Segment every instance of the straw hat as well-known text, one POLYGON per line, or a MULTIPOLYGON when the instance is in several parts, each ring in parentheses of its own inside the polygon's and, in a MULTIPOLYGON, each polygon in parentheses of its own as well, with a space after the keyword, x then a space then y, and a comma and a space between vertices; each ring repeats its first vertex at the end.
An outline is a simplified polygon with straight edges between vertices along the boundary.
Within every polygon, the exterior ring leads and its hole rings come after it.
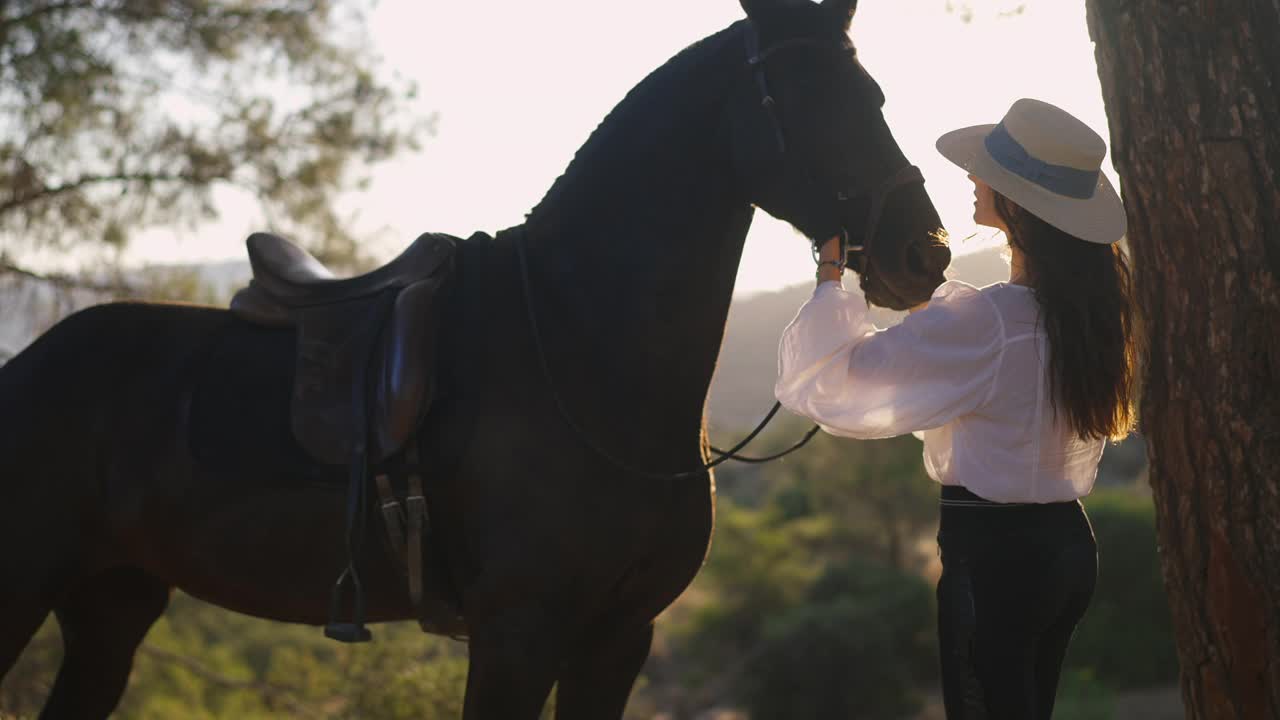
POLYGON ((1076 237, 1093 243, 1108 244, 1121 240, 1126 231, 1126 217, 1120 198, 1100 168, 1106 152, 1105 142, 1098 134, 1078 119, 1054 105, 1033 99, 1020 99, 1009 109, 1000 124, 972 126, 946 133, 937 140, 936 147, 942 155, 980 179, 995 190, 1052 225, 1076 237))

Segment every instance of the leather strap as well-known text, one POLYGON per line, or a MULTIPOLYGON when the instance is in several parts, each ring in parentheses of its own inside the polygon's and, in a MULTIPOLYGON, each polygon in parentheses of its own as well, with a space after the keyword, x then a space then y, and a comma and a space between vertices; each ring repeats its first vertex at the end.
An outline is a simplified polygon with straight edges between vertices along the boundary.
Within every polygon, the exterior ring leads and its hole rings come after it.
MULTIPOLYGON (((433 612, 449 609, 432 602, 433 607, 428 607, 424 578, 425 572, 424 549, 430 529, 430 521, 417 445, 412 443, 406 451, 403 470, 407 471, 407 497, 403 503, 397 498, 389 476, 381 473, 375 479, 385 526, 388 548, 407 578, 410 600, 424 630, 430 632, 442 632, 441 628, 435 627, 430 618, 433 612)), ((463 637, 455 633, 447 633, 456 638, 463 637)))
POLYGON ((406 531, 405 525, 406 521, 403 507, 395 495, 388 476, 380 473, 375 479, 382 514, 383 518, 390 552, 401 564, 406 562, 405 535, 406 531))
POLYGON ((418 470, 419 462, 416 443, 410 445, 407 454, 407 461, 412 468, 408 476, 408 495, 405 502, 407 521, 406 561, 410 599, 421 618, 423 607, 423 536, 428 530, 428 515, 421 474, 418 470))
POLYGON ((782 41, 765 49, 761 50, 758 31, 754 23, 748 19, 745 25, 745 38, 747 54, 747 66, 752 69, 756 84, 761 97, 761 106, 765 111, 773 128, 779 153, 785 155, 787 151, 786 137, 777 110, 777 104, 770 90, 764 68, 765 61, 773 54, 783 49, 800 46, 829 47, 826 43, 807 38, 794 38, 782 41))

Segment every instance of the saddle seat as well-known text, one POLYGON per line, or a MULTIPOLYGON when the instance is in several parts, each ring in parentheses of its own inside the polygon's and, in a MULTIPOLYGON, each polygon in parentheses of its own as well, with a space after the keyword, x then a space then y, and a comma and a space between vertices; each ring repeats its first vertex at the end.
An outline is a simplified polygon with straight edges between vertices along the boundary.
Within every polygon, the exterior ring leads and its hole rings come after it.
POLYGON ((432 232, 419 236, 399 257, 368 274, 341 280, 307 252, 286 239, 264 232, 250 235, 247 244, 253 276, 248 286, 235 293, 230 306, 235 316, 261 326, 296 329, 297 347, 291 402, 291 426, 296 440, 315 458, 328 464, 376 463, 400 452, 428 409, 434 394, 436 338, 444 296, 452 278, 457 238, 432 232))
POLYGON ((433 274, 442 260, 452 255, 452 245, 440 241, 443 236, 436 234, 423 234, 397 257, 381 267, 363 275, 346 279, 338 278, 313 256, 290 241, 271 233, 253 233, 246 242, 255 282, 271 297, 287 307, 298 307, 334 303, 375 294, 391 288, 401 288, 433 274))

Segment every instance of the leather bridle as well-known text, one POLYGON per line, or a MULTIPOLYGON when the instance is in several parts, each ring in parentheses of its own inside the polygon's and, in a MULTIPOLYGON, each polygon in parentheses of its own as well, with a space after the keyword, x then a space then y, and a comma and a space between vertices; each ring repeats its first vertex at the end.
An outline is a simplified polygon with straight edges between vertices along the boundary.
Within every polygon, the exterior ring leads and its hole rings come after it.
MULTIPOLYGON (((917 182, 923 184, 924 178, 918 166, 908 165, 901 168, 870 192, 850 192, 850 187, 834 191, 834 201, 838 205, 868 197, 870 201, 861 244, 850 245, 847 229, 841 228, 842 261, 846 262, 849 252, 857 253, 861 261, 855 269, 864 274, 870 269, 870 247, 889 196, 898 189, 917 182)), ((780 50, 796 47, 811 47, 828 48, 831 44, 808 38, 794 38, 782 41, 765 49, 760 50, 759 33, 754 23, 749 20, 744 23, 745 43, 748 57, 746 63, 752 71, 761 99, 761 104, 772 125, 779 155, 785 157, 787 153, 786 134, 777 113, 777 104, 770 90, 765 71, 765 62, 780 50)), ((819 245, 828 238, 813 238, 815 256, 819 245)))
MULTIPOLYGON (((753 431, 727 451, 709 445, 710 451, 720 457, 693 470, 673 473, 655 472, 638 468, 619 459, 597 444, 572 418, 556 390, 547 361, 533 306, 527 267, 528 263, 522 233, 518 233, 514 240, 519 262, 522 288, 529 322, 543 376, 552 394, 554 402, 563 420, 587 446, 603 458, 625 472, 654 479, 673 480, 700 476, 729 459, 747 463, 761 463, 780 458, 803 447, 816 435, 820 428, 816 424, 796 443, 786 450, 765 457, 753 458, 736 454, 762 432, 782 406, 777 401, 753 431)), ((847 258, 849 252, 858 253, 862 260, 859 272, 865 274, 870 266, 869 249, 889 195, 897 189, 916 182, 924 183, 919 167, 908 165, 900 169, 869 193, 862 192, 851 195, 842 189, 834 192, 834 202, 841 204, 870 196, 870 200, 864 234, 860 245, 849 245, 847 229, 841 228, 842 258, 847 258)), ((747 67, 751 69, 761 96, 761 105, 772 124, 779 154, 785 158, 787 151, 786 134, 777 113, 776 103, 770 91, 765 73, 765 63, 771 56, 784 49, 805 46, 829 47, 828 43, 806 38, 789 39, 761 50, 759 46, 759 35, 754 23, 749 20, 745 22, 747 67)))

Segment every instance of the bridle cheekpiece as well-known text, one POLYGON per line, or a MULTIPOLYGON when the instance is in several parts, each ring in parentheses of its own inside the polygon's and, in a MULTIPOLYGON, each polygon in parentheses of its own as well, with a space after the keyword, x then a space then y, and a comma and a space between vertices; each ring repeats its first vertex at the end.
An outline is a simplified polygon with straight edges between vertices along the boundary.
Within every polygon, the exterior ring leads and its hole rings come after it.
MULTIPOLYGON (((921 171, 913 164, 901 168, 871 191, 846 188, 836 189, 832 194, 834 202, 839 206, 869 197, 869 207, 861 242, 857 244, 850 244, 847 226, 841 224, 840 235, 843 263, 848 266, 850 252, 856 255, 852 268, 864 275, 870 268, 870 248, 889 195, 896 190, 909 184, 925 182, 921 171)), ((743 23, 747 56, 746 65, 752 72, 761 97, 761 105, 768 117, 773 128, 779 154, 785 157, 788 151, 785 131, 777 111, 777 103, 770 90, 765 71, 765 63, 771 56, 784 49, 806 46, 826 48, 830 44, 809 38, 790 38, 761 50, 758 30, 754 22, 748 20, 743 23)), ((830 238, 811 238, 813 256, 817 263, 819 246, 830 238)))

